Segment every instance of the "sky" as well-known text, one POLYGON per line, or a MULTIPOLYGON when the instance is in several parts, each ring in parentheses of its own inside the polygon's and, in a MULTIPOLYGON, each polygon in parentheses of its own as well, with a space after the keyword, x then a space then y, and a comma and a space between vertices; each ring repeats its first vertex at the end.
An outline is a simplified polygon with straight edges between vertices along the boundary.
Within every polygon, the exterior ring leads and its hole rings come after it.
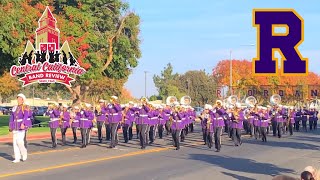
POLYGON ((294 8, 304 19, 304 41, 299 48, 303 56, 309 58, 309 71, 320 73, 320 0, 314 0, 303 1, 299 0, 273 0, 263 1, 241 0, 161 0, 157 1, 149 0, 127 0, 130 6, 130 9, 139 15, 141 19, 140 33, 142 57, 139 60, 138 66, 134 68, 125 87, 130 90, 133 96, 137 98, 144 96, 145 92, 145 71, 147 71, 146 77, 147 93, 147 97, 158 93, 152 79, 154 75, 159 75, 168 63, 172 63, 174 72, 181 73, 191 70, 204 70, 210 73, 220 60, 230 59, 230 50, 233 59, 246 59, 250 60, 256 56, 256 36, 257 32, 252 23, 252 10, 255 8, 294 8))

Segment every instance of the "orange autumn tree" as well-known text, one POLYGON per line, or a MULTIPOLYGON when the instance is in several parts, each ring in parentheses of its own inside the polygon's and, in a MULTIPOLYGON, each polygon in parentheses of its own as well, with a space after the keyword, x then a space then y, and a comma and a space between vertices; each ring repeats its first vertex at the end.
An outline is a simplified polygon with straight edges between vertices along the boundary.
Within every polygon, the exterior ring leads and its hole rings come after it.
POLYGON ((123 87, 122 89, 121 96, 121 102, 126 103, 129 101, 133 101, 134 100, 134 96, 133 98, 132 94, 128 89, 123 87))
POLYGON ((6 100, 11 96, 12 96, 17 93, 20 89, 20 85, 17 79, 11 77, 10 73, 6 72, 4 72, 4 73, 0 78, 0 103, 2 100, 6 100))
MULTIPOLYGON (((320 77, 317 73, 309 72, 308 76, 283 76, 281 75, 269 77, 263 76, 253 76, 252 71, 252 62, 247 60, 232 60, 232 86, 236 94, 243 96, 245 95, 245 90, 249 88, 253 88, 259 90, 265 86, 274 91, 275 92, 281 88, 285 93, 287 98, 293 98, 296 89, 300 87, 306 96, 308 85, 320 85, 320 77)), ((221 60, 213 69, 212 74, 215 78, 217 82, 220 86, 229 86, 230 82, 230 60, 221 60)), ((286 100, 289 101, 289 99, 286 100)))

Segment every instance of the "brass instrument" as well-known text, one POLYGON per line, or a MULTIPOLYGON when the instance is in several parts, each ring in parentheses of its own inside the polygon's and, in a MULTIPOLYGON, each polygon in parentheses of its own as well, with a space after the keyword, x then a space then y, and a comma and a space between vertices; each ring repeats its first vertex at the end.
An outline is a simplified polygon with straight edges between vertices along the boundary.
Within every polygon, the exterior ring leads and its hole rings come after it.
POLYGON ((257 101, 255 97, 254 96, 250 96, 245 99, 245 103, 248 107, 252 107, 256 105, 257 103, 257 101))
POLYGON ((96 111, 98 115, 101 115, 101 107, 99 103, 95 108, 96 111))
POLYGON ((59 123, 61 127, 62 129, 63 127, 63 122, 64 114, 63 110, 60 114, 59 123))
POLYGON ((274 106, 276 105, 280 105, 281 101, 281 96, 279 94, 275 94, 271 96, 270 99, 270 104, 274 106))
POLYGON ((309 109, 313 108, 318 111, 320 110, 320 100, 318 100, 317 98, 312 100, 309 102, 310 106, 309 104, 309 109))
POLYGON ((176 97, 174 96, 168 96, 166 100, 166 104, 172 106, 174 106, 178 101, 176 97))
POLYGON ((239 113, 239 109, 235 108, 237 109, 234 109, 232 113, 233 113, 235 120, 232 120, 236 123, 240 122, 239 121, 239 116, 240 118, 239 113))
POLYGON ((141 104, 143 105, 147 105, 148 103, 148 99, 145 97, 144 97, 140 99, 141 104))
POLYGON ((228 104, 225 106, 229 107, 233 106, 234 108, 238 102, 238 100, 237 96, 233 95, 228 97, 226 103, 228 104))
POLYGON ((183 96, 180 100, 180 104, 183 105, 190 105, 191 103, 191 97, 187 96, 183 96))
POLYGON ((222 101, 220 100, 216 100, 215 106, 219 108, 222 106, 222 101))

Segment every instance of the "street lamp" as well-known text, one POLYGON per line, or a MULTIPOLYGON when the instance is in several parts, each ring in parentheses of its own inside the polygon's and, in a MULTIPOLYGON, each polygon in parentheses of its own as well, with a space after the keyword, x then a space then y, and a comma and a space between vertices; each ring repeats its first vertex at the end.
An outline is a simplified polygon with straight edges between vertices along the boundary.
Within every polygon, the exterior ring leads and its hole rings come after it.
MULTIPOLYGON (((230 86, 229 84, 230 88, 229 86, 230 91, 230 95, 232 95, 232 89, 231 91, 232 85, 232 50, 230 50, 230 86)), ((255 46, 255 44, 242 44, 244 45, 239 45, 242 46, 255 46)))

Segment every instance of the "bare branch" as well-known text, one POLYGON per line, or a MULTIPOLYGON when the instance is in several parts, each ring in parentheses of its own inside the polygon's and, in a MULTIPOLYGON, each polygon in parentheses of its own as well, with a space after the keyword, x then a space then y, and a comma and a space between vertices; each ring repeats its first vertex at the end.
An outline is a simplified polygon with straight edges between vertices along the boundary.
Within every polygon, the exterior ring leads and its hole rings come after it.
POLYGON ((113 43, 116 38, 119 37, 124 27, 125 21, 130 15, 132 13, 128 12, 127 14, 122 17, 119 24, 116 32, 115 33, 115 34, 108 38, 108 46, 109 44, 108 51, 108 55, 107 60, 101 70, 101 73, 106 70, 108 66, 109 66, 113 59, 113 43))

